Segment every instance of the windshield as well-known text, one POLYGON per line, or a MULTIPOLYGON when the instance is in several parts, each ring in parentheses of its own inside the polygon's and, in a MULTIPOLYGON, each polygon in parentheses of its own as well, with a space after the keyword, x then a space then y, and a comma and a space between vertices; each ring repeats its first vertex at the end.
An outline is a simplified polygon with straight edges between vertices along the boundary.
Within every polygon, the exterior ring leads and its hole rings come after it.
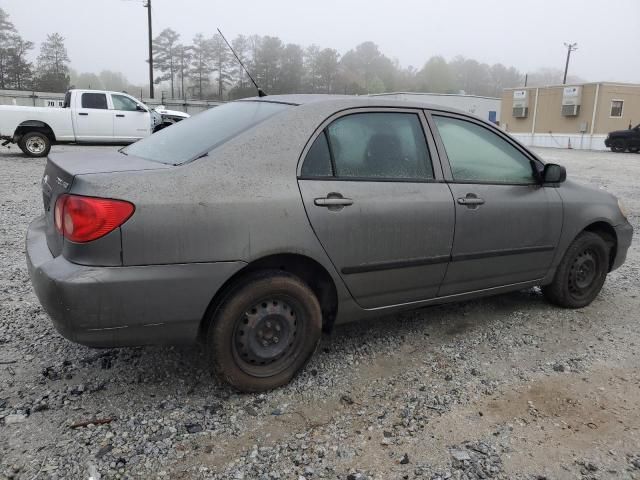
POLYGON ((167 164, 178 165, 202 156, 230 139, 291 106, 286 104, 260 101, 241 101, 228 103, 221 106, 212 108, 160 131, 121 150, 124 154, 137 156, 149 160, 167 164))

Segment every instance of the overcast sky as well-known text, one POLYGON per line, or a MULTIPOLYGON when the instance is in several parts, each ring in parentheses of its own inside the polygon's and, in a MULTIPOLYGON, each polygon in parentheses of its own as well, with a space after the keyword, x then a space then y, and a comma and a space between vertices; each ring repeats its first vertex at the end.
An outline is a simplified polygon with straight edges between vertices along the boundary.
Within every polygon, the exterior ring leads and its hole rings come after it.
MULTIPOLYGON (((640 82, 640 0, 396 0, 384 2, 369 0, 275 0, 259 2, 251 0, 233 1, 203 0, 152 0, 154 36, 168 26, 180 33, 184 42, 189 42, 198 31, 210 37, 218 26, 229 39, 240 33, 278 36, 285 42, 336 48, 341 53, 366 40, 374 41, 387 56, 398 59, 403 66, 413 65, 419 68, 432 55, 440 54, 449 60, 458 54, 489 63, 502 63, 526 72, 542 67, 564 68, 566 51, 562 42, 578 42, 580 48, 572 54, 570 73, 590 80, 640 82)), ((2 0, 1 4, 23 37, 39 45, 48 33, 59 31, 66 39, 72 68, 81 72, 107 69, 123 72, 134 84, 147 81, 147 32, 146 13, 141 0, 2 0)))

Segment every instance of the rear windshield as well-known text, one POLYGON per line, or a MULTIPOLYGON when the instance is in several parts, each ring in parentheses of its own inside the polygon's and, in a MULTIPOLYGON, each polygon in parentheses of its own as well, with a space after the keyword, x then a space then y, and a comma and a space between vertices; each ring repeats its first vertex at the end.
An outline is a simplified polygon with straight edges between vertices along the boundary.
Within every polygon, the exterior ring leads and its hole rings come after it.
POLYGON ((239 101, 212 108, 175 124, 137 142, 121 150, 124 154, 137 156, 149 160, 167 164, 178 165, 202 156, 230 139, 291 106, 287 104, 258 101, 239 101))

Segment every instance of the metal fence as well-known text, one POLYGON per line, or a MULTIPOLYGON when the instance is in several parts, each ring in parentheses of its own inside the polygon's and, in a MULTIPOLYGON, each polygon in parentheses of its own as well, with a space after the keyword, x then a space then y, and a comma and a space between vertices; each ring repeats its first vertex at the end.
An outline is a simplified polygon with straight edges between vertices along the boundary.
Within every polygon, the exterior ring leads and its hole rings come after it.
MULTIPOLYGON (((0 90, 0 105, 36 106, 39 107, 62 107, 64 98, 64 93, 58 93, 31 91, 7 90, 0 90)), ((216 101, 188 99, 174 99, 164 98, 158 99, 142 98, 141 101, 150 107, 156 107, 163 104, 167 109, 182 111, 192 115, 224 103, 216 101)))

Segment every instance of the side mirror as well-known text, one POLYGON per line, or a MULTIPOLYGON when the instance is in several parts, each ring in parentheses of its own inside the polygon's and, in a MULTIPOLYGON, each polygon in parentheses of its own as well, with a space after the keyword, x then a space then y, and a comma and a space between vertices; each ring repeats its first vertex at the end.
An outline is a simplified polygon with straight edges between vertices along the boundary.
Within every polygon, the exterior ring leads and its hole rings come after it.
POLYGON ((542 177, 543 183, 563 183, 566 179, 566 168, 557 164, 549 163, 544 166, 542 177))
POLYGON ((143 112, 147 112, 147 110, 143 107, 141 105, 137 104, 136 107, 136 111, 143 112))

